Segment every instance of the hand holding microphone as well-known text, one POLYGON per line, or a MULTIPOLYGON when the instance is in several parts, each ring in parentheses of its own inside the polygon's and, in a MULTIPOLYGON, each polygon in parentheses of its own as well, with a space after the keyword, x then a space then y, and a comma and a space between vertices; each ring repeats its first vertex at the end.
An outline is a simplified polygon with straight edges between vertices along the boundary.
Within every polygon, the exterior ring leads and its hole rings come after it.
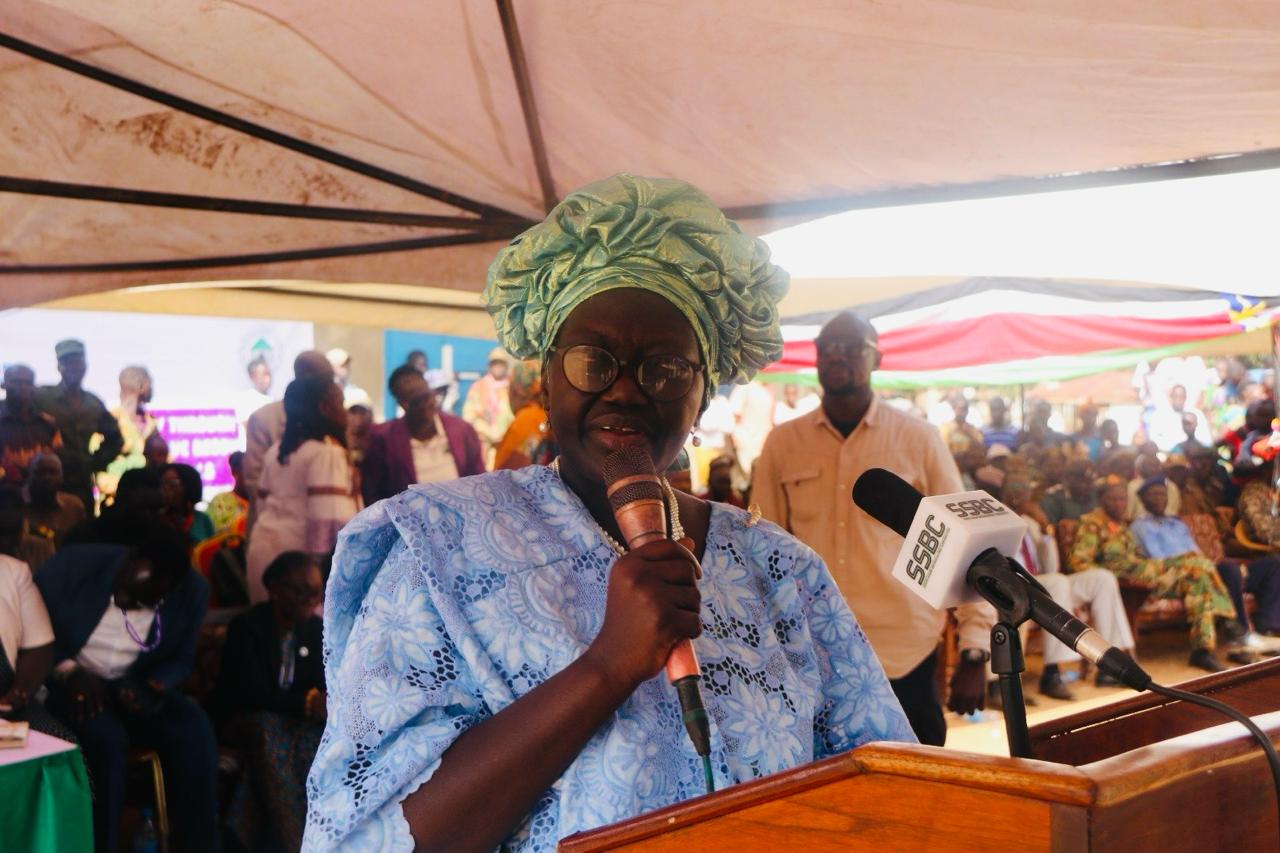
POLYGON ((667 517, 662 486, 649 454, 636 446, 618 450, 606 458, 602 472, 611 506, 621 532, 631 550, 616 563, 610 578, 603 631, 633 647, 622 655, 638 664, 639 683, 656 673, 654 654, 664 658, 666 673, 679 698, 684 725, 698 754, 702 757, 708 792, 714 790, 710 760, 710 725, 700 692, 701 670, 690 639, 700 634, 700 599, 695 582, 701 573, 696 560, 685 546, 667 540, 667 517), (636 622, 630 629, 618 629, 618 624, 636 622), (633 605, 639 605, 640 613, 628 612, 633 605), (616 614, 610 626, 610 613, 616 614))
POLYGON ((700 595, 695 582, 695 561, 692 554, 676 542, 662 540, 649 543, 620 557, 610 572, 603 628, 591 648, 607 666, 610 673, 631 690, 658 674, 664 667, 674 647, 701 634, 700 595))

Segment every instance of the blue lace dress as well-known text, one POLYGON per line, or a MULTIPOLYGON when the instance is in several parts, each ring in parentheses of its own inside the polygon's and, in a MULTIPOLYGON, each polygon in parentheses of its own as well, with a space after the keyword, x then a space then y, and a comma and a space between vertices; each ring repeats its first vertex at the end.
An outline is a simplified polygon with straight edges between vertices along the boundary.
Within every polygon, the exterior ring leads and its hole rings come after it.
MULTIPOLYGON (((327 593, 324 650, 330 709, 327 726, 309 777, 305 850, 412 850, 412 842, 400 803, 432 776, 443 753, 463 731, 497 713, 580 657, 601 628, 610 568, 616 558, 580 500, 547 467, 533 466, 412 488, 363 511, 341 534, 327 593)), ((747 512, 714 503, 702 566, 702 634, 694 643, 704 670, 704 697, 712 722, 714 772, 718 790, 877 740, 916 740, 876 658, 818 555, 768 521, 751 526, 747 512)), ((504 843, 505 850, 552 850, 563 836, 634 816, 704 793, 701 764, 685 735, 675 692, 661 675, 641 685, 596 734, 504 843)))

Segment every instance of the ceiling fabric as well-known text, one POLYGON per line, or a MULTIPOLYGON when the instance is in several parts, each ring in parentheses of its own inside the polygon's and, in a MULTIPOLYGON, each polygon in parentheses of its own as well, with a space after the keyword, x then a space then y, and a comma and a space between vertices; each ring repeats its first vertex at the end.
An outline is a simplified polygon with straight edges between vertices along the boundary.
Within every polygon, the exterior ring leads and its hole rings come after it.
POLYGON ((1270 0, 1092 0, 1063 4, 1008 0, 895 2, 530 0, 370 0, 354 7, 303 0, 5 0, 0 12, 0 99, 0 200, 0 309, 142 285, 218 281, 374 282, 479 291, 488 262, 502 241, 545 212, 546 200, 617 171, 684 177, 740 215, 753 233, 842 209, 997 182, 1273 149, 1280 135, 1280 5, 1270 0), (23 52, 13 40, 165 94, 172 104, 123 90, 23 52), (513 65, 507 39, 517 30, 525 66, 513 65), (190 105, 217 112, 233 126, 189 114, 190 105), (130 204, 103 190, 127 190, 152 204, 130 204), (207 199, 243 201, 236 213, 207 199), (528 71, 524 102, 517 68, 528 71))

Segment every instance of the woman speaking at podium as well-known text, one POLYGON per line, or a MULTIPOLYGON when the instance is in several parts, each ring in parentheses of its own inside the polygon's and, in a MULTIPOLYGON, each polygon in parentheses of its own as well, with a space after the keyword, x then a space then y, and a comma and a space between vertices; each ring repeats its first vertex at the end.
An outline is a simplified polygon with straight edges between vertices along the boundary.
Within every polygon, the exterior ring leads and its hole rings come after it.
POLYGON ((515 358, 542 358, 548 416, 562 453, 556 463, 416 487, 364 510, 341 534, 327 595, 325 637, 329 721, 308 781, 307 850, 493 849, 552 850, 560 837, 624 819, 704 793, 704 766, 686 735, 675 690, 660 673, 674 645, 694 637, 711 729, 711 771, 717 789, 771 774, 874 740, 913 740, 910 728, 871 649, 823 563, 808 546, 747 512, 663 488, 671 537, 627 551, 609 504, 602 466, 618 448, 642 448, 662 472, 673 462, 718 384, 744 381, 782 352, 776 305, 789 280, 761 242, 745 235, 701 193, 683 182, 621 175, 578 190, 499 253, 489 272, 484 297, 502 343, 515 358))

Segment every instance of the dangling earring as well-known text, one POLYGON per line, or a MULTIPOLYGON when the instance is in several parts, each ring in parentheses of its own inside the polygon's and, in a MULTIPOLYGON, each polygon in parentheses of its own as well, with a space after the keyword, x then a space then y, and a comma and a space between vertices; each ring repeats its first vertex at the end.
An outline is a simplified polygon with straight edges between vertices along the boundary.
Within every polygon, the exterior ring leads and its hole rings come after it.
POLYGON ((702 441, 699 435, 695 431, 691 431, 691 442, 694 447, 699 447, 702 445, 702 441))

